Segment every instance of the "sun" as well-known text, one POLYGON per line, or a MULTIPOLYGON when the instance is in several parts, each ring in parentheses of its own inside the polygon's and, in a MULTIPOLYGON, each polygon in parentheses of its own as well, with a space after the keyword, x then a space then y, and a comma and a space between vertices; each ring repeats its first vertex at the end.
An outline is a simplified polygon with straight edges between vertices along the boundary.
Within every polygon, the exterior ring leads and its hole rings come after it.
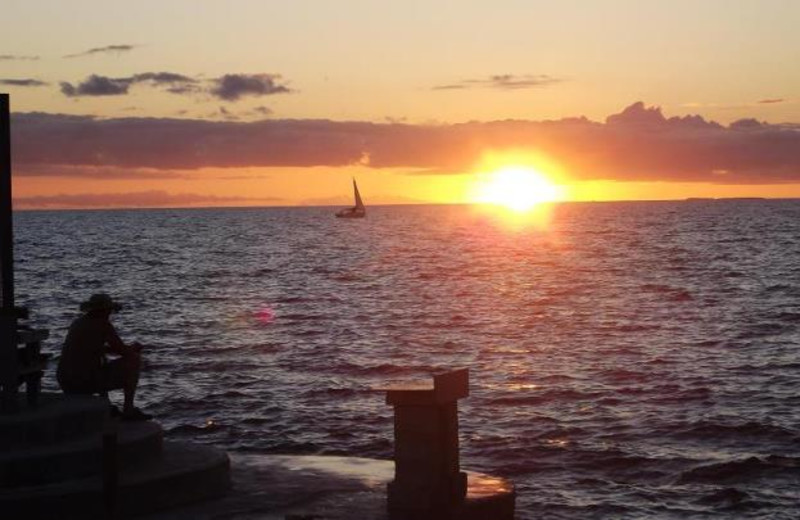
POLYGON ((539 204, 556 202, 564 199, 564 189, 550 180, 546 175, 533 168, 525 166, 507 166, 489 173, 477 190, 476 201, 480 203, 496 205, 518 212, 527 212, 539 204))

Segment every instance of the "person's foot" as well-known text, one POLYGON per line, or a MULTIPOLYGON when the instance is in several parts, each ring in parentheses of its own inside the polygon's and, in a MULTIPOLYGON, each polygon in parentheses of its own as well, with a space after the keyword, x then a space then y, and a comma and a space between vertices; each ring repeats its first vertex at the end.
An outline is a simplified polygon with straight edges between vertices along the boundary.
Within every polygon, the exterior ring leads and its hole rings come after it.
POLYGON ((126 410, 122 412, 121 419, 124 421, 144 421, 149 420, 153 417, 148 414, 143 412, 137 408, 133 408, 130 410, 126 410))

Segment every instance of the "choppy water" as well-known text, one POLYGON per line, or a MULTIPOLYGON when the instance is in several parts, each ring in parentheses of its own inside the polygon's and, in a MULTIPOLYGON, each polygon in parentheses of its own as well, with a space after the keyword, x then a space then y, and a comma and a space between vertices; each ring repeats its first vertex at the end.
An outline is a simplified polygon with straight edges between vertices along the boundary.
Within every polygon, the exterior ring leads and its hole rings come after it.
POLYGON ((141 391, 142 402, 173 434, 248 452, 352 454, 391 457, 391 410, 371 388, 390 380, 425 376, 437 368, 468 366, 472 369, 472 396, 461 404, 462 459, 467 467, 511 477, 519 487, 519 518, 797 518, 800 499, 800 201, 716 201, 710 202, 573 204, 559 206, 549 227, 508 229, 466 207, 374 207, 364 221, 337 221, 328 209, 268 209, 35 212, 16 214, 18 299, 32 304, 37 321, 52 330, 55 350, 80 300, 101 289, 121 298, 129 309, 114 318, 124 337, 154 343, 141 391))

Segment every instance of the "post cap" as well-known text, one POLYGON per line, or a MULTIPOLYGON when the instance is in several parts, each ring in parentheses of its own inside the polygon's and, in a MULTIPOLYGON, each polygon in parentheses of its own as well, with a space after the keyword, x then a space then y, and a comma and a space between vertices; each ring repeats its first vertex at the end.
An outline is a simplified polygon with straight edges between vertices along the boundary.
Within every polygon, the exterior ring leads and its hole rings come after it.
POLYGON ((438 405, 456 401, 469 395, 469 369, 465 368, 434 375, 432 383, 424 382, 414 382, 393 387, 386 388, 386 403, 392 405, 420 406, 431 405, 438 405))

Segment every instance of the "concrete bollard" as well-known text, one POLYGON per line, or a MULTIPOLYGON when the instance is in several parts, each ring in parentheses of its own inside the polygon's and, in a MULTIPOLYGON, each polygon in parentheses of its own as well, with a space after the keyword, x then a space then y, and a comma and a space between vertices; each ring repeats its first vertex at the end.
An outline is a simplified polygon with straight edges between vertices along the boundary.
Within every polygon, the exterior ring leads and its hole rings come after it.
POLYGON ((469 375, 468 368, 433 376, 433 385, 411 385, 387 389, 386 402, 394 407, 395 463, 395 478, 388 486, 388 506, 391 520, 447 519, 464 504, 467 490, 467 474, 460 470, 458 428, 457 400, 469 395, 468 383, 469 375))

